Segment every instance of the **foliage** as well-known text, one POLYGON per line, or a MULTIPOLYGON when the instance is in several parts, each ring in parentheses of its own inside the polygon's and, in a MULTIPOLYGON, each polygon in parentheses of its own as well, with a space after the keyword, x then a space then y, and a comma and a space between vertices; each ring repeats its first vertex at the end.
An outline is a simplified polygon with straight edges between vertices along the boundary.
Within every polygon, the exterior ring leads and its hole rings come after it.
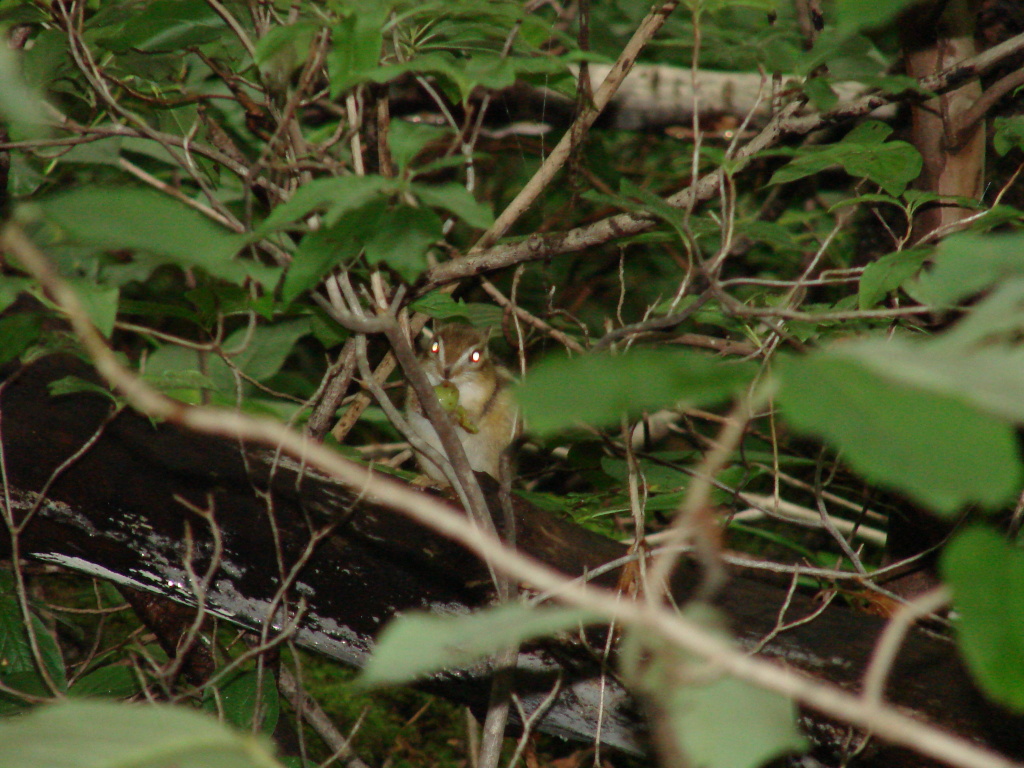
MULTIPOLYGON (((887 515, 915 504, 942 518, 964 515, 997 524, 1014 509, 1024 478, 1015 432, 1024 420, 1022 219, 1017 200, 947 201, 973 209, 968 231, 915 244, 913 222, 938 196, 912 187, 923 161, 902 127, 873 120, 835 125, 812 141, 742 155, 735 151, 767 118, 759 113, 738 137, 733 126, 637 133, 598 125, 575 147, 567 167, 453 297, 433 281, 439 264, 465 256, 546 158, 576 95, 576 65, 615 60, 649 6, 640 2, 592 3, 589 37, 554 5, 498 0, 255 3, 160 0, 31 4, 0 0, 0 17, 20 51, 0 49, 2 151, 10 158, 4 207, 8 221, 28 232, 84 303, 95 326, 155 386, 186 402, 218 404, 292 420, 299 428, 339 409, 320 385, 354 333, 338 323, 332 275, 345 275, 360 298, 376 290, 437 321, 457 319, 492 328, 496 348, 532 365, 518 391, 533 438, 519 460, 522 496, 607 532, 629 530, 635 483, 651 530, 661 527, 702 479, 695 468, 718 439, 721 406, 732 400, 756 409, 709 498, 725 512, 739 512, 753 495, 778 498, 856 531, 885 529, 887 515), (584 251, 560 235, 621 214, 644 223, 626 236, 595 238, 584 251), (699 175, 721 171, 712 198, 675 208, 665 200, 699 175), (534 233, 550 234, 518 268, 500 256, 534 233), (519 121, 511 86, 541 94, 542 111, 519 121), (622 418, 629 420, 635 456, 623 443, 622 418)), ((670 17, 642 61, 802 76, 802 92, 821 110, 835 106, 839 81, 851 78, 891 95, 921 90, 889 71, 898 58, 893 19, 910 4, 837 0, 822 32, 807 41, 788 2, 692 1, 670 17)), ((13 578, 0 593, 0 713, 20 713, 38 700, 67 696, 190 700, 239 728, 270 733, 291 714, 277 699, 272 673, 231 648, 215 681, 192 693, 151 671, 168 662, 160 649, 126 633, 97 657, 66 657, 70 627, 53 623, 13 578)), ((660 708, 679 749, 711 768, 754 765, 799 746, 792 703, 726 676, 693 683, 690 660, 673 648, 633 635, 632 680, 660 708), (738 724, 713 715, 742 705, 750 713, 738 724)), ((1020 580, 1017 544, 973 527, 953 538, 943 569, 955 592, 964 656, 989 694, 1019 709, 1024 699, 1018 610, 991 603, 999 585, 1020 580)), ((72 728, 83 747, 66 765, 92 765, 93 735, 157 731, 171 741, 188 733, 182 765, 216 750, 229 764, 276 765, 263 740, 238 735, 182 708, 163 711, 72 701, 0 725, 0 764, 31 764, 13 751, 55 729, 72 728)), ((579 622, 578 613, 512 607, 458 619, 410 618, 387 632, 367 676, 373 683, 404 681, 579 622), (480 644, 454 643, 472 630, 480 644)), ((13 254, 5 254, 0 273, 0 363, 73 345, 58 309, 13 254)), ((730 545, 783 563, 850 564, 849 542, 809 535, 763 505, 756 523, 722 521, 730 545)), ((391 445, 402 435, 373 408, 364 414, 346 442, 391 445)), ((1020 163, 1021 118, 1005 117, 995 125, 993 151, 1020 163)), ((859 554, 869 570, 881 564, 881 550, 859 554)), ((125 753, 161 746, 124 738, 125 753)), ((370 336, 372 359, 383 356, 385 340, 370 336)), ((802 577, 803 588, 836 587, 835 583, 802 577)))
POLYGON ((233 732, 212 719, 180 707, 153 705, 123 706, 106 702, 68 702, 39 709, 23 717, 0 723, 0 755, 5 765, 17 768, 44 765, 66 768, 103 768, 124 765, 165 765, 169 763, 186 768, 216 765, 226 768, 247 768, 254 766, 276 768, 282 765, 273 756, 268 744, 262 739, 233 732))

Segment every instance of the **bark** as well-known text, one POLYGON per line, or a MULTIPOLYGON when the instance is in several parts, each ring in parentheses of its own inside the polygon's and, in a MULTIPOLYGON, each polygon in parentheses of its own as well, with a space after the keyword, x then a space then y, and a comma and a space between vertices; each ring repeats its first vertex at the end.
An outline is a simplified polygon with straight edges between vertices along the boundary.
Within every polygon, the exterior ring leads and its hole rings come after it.
MULTIPOLYGON (((985 133, 983 119, 966 125, 965 118, 983 93, 980 82, 975 80, 912 107, 912 142, 922 154, 924 165, 916 187, 944 196, 980 199, 984 182, 985 133)), ((954 0, 948 3, 926 3, 915 7, 905 14, 900 25, 908 75, 919 79, 932 75, 976 54, 974 35, 977 3, 970 0, 954 0)), ((918 237, 956 222, 970 214, 973 210, 947 203, 925 207, 913 223, 918 237)))
MULTIPOLYGON (((358 493, 269 452, 152 423, 129 410, 108 421, 112 400, 93 392, 51 397, 47 385, 69 374, 90 378, 89 370, 75 358, 52 356, 7 374, 0 390, 0 433, 9 499, 18 517, 37 510, 18 542, 24 555, 190 605, 198 603, 189 573, 204 574, 220 541, 218 566, 202 602, 206 610, 248 629, 259 630, 267 621, 277 632, 294 620, 297 643, 351 666, 365 663, 377 632, 393 615, 416 608, 455 614, 486 604, 492 596, 486 568, 465 550, 402 516, 361 500, 358 493), (54 472, 99 432, 92 445, 54 477, 54 472)), ((598 637, 530 645, 522 650, 514 685, 528 712, 538 705, 561 672, 565 688, 541 723, 541 730, 583 740, 595 739, 601 707, 600 741, 633 752, 645 750, 644 728, 633 701, 601 660, 602 639, 598 637)), ((1019 757, 1024 756, 1024 721, 989 705, 972 685, 948 639, 914 631, 901 652, 886 693, 892 701, 945 728, 1019 757)), ((809 624, 783 632, 762 653, 821 678, 856 688, 883 623, 879 618, 835 606, 809 624)), ((625 554, 624 546, 516 499, 516 544, 524 551, 570 574, 586 574, 625 554)), ((717 600, 740 641, 752 646, 774 627, 786 590, 750 575, 736 574, 717 600)), ((486 669, 440 674, 426 685, 432 691, 479 708, 486 704, 489 682, 486 669)), ((848 730, 807 711, 803 722, 822 754, 840 750, 848 730)), ((907 753, 878 746, 865 758, 886 765, 922 765, 907 753)), ((673 582, 676 599, 684 602, 700 575, 686 562, 673 582)), ((796 594, 788 619, 812 613, 814 596, 796 594)), ((612 570, 595 581, 613 587, 621 574, 612 570)), ((497 489, 482 476, 492 502, 497 489)))

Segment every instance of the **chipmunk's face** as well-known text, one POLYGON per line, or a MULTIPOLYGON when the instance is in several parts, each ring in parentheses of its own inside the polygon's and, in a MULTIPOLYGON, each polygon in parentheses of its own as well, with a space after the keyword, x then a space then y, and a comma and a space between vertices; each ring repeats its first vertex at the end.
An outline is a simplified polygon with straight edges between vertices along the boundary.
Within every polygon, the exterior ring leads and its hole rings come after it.
POLYGON ((436 386, 444 382, 450 382, 460 389, 465 385, 470 385, 477 382, 491 370, 492 366, 488 351, 486 337, 471 327, 453 324, 440 327, 427 345, 423 361, 424 367, 431 384, 436 386))

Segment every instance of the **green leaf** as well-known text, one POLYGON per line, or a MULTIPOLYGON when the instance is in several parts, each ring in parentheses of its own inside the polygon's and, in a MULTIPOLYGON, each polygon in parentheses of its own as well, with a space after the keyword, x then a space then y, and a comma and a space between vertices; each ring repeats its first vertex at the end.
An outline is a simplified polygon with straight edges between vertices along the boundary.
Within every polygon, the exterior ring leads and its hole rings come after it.
POLYGON ((317 25, 307 22, 298 23, 272 27, 256 42, 254 61, 257 65, 263 65, 286 49, 295 48, 299 51, 306 52, 313 35, 318 29, 317 25))
MULTIPOLYGON (((394 161, 400 170, 406 170, 415 158, 433 143, 444 141, 452 133, 449 129, 427 123, 417 123, 409 121, 396 121, 392 122, 388 135, 388 144, 394 161)), ((460 165, 465 160, 459 159, 460 165)))
POLYGON ((0 722, 0 764, 7 768, 117 768, 125 766, 148 768, 172 765, 179 768, 273 768, 281 765, 273 757, 271 747, 264 739, 231 731, 212 718, 184 708, 164 705, 141 705, 86 701, 68 701, 38 709, 22 717, 0 722))
POLYGON ((415 56, 408 61, 381 66, 365 74, 368 79, 380 83, 385 83, 409 73, 432 74, 449 82, 457 90, 457 95, 464 99, 468 96, 474 86, 474 82, 469 78, 463 66, 464 62, 447 51, 434 51, 415 56))
MULTIPOLYGON (((223 349, 230 353, 242 349, 231 357, 232 362, 248 376, 258 381, 265 381, 277 373, 293 350, 296 342, 310 332, 309 318, 298 318, 269 325, 258 325, 251 334, 244 328, 234 331, 224 342, 223 349)), ((211 366, 211 377, 215 376, 211 366)))
POLYGON ((473 325, 486 328, 497 324, 502 320, 503 310, 493 304, 466 302, 452 298, 450 294, 440 291, 433 291, 411 303, 411 309, 437 319, 463 318, 473 325))
POLYGON ((68 237, 78 243, 111 250, 136 249, 164 257, 170 263, 183 267, 199 267, 212 276, 240 283, 249 273, 267 279, 267 271, 259 265, 232 260, 243 243, 242 237, 231 233, 177 200, 150 190, 130 187, 112 188, 82 186, 72 191, 52 196, 38 203, 47 218, 61 227, 68 237))
POLYGON ((839 102, 839 97, 832 88, 828 79, 820 77, 816 77, 808 79, 804 82, 803 87, 804 92, 811 101, 815 108, 820 111, 827 111, 833 108, 839 102))
POLYGON ((111 401, 116 406, 123 404, 123 400, 119 400, 119 396, 112 390, 95 382, 86 380, 77 376, 69 375, 50 382, 47 386, 47 390, 52 397, 57 397, 82 393, 98 395, 111 401))
POLYGON ((1024 279, 1003 286, 993 295, 975 307, 975 311, 944 333, 927 341, 915 340, 899 336, 889 339, 868 339, 844 344, 837 350, 843 357, 857 361, 887 380, 945 395, 1006 421, 1024 425, 1024 400, 1019 396, 1024 389, 1024 351, 1017 341, 1024 330, 1024 279))
POLYGON ((0 274, 0 312, 5 311, 18 297, 21 293, 30 291, 35 285, 35 281, 28 278, 16 277, 6 274, 0 274))
POLYGON ((1007 279, 992 290, 991 294, 974 305, 971 312, 964 315, 962 319, 942 334, 933 337, 929 345, 950 354, 966 354, 981 351, 991 351, 1006 355, 1005 363, 1009 364, 1021 348, 1019 343, 1021 334, 1024 330, 1024 276, 1007 279))
POLYGON ((393 269, 406 281, 413 282, 427 266, 426 256, 430 248, 443 237, 441 219, 430 209, 399 206, 384 210, 376 221, 366 228, 364 245, 366 258, 371 265, 383 262, 393 269))
POLYGON ((327 57, 331 99, 335 98, 350 87, 366 80, 378 67, 383 41, 383 23, 390 9, 390 3, 378 3, 375 7, 365 6, 343 18, 332 31, 332 47, 327 57))
POLYGON ((264 74, 271 74, 283 81, 306 61, 313 38, 320 29, 318 25, 306 21, 293 24, 271 27, 267 32, 256 44, 254 60, 264 74))
POLYGON ((385 203, 381 200, 370 204, 350 215, 343 216, 333 226, 307 234, 302 240, 287 270, 282 290, 282 297, 287 303, 317 285, 330 270, 357 257, 362 247, 360 240, 366 222, 374 220, 385 203))
MULTIPOLYGON (((52 692, 37 665, 18 601, 13 594, 0 596, 0 658, 4 662, 0 667, 0 682, 17 691, 34 696, 51 696, 52 692)), ((35 613, 31 613, 31 625, 43 665, 50 679, 60 692, 66 689, 66 679, 63 659, 55 637, 35 613)), ((15 696, 0 692, 0 713, 7 713, 21 709, 25 703, 15 696)), ((5 763, 0 758, 0 766, 5 763)))
POLYGON ((852 176, 866 178, 879 185, 891 195, 900 195, 905 191, 908 184, 920 174, 923 162, 920 153, 909 143, 901 141, 881 142, 892 129, 876 121, 870 121, 859 126, 838 143, 821 147, 806 147, 794 151, 795 157, 790 163, 778 169, 770 180, 771 184, 788 183, 839 166, 852 176))
POLYGON ((365 686, 404 683, 444 670, 466 667, 507 646, 597 621, 597 616, 587 611, 557 607, 531 607, 520 604, 508 604, 466 615, 445 617, 423 613, 412 613, 395 618, 381 633, 371 659, 358 678, 365 686))
POLYGON ((483 52, 472 56, 463 62, 463 72, 469 85, 464 94, 464 98, 475 88, 479 87, 495 90, 500 90, 509 88, 514 84, 516 76, 516 65, 506 57, 496 53, 483 52))
POLYGON ((38 314, 19 313, 0 317, 0 365, 18 357, 29 348, 31 344, 38 339, 42 328, 42 320, 38 314))
POLYGON ((869 193, 867 194, 859 195, 841 200, 830 207, 828 210, 830 214, 845 207, 855 206, 867 203, 885 203, 894 205, 900 207, 901 209, 905 207, 902 201, 889 195, 878 193, 869 193))
POLYGON ((908 288, 913 296, 922 302, 939 306, 951 306, 1011 277, 1024 277, 1024 231, 1007 233, 983 235, 973 233, 962 233, 950 236, 941 242, 934 256, 932 269, 922 275, 916 283, 908 288))
POLYGON ((777 398, 784 415, 795 428, 825 438, 839 448, 850 465, 868 479, 901 490, 939 514, 950 515, 969 502, 995 507, 1016 496, 1022 475, 1013 427, 955 397, 888 378, 840 345, 835 350, 783 361, 779 368, 782 385, 777 398))
MULTIPOLYGON (((66 34, 57 28, 40 30, 32 39, 32 45, 21 52, 22 73, 24 80, 31 88, 45 89, 51 86, 72 68, 72 60, 66 34)), ((5 84, 10 84, 11 80, 5 74, 4 79, 5 84)), ((12 21, 8 16, 7 23, 12 21)))
MULTIPOLYGON (((783 754, 806 751, 808 745, 797 727, 797 709, 794 702, 780 695, 714 671, 706 663, 645 633, 633 631, 626 635, 620 657, 624 677, 648 704, 655 725, 654 738, 664 763, 700 766, 704 768, 756 768, 783 754)), ((684 614, 715 631, 724 622, 715 610, 690 608, 684 614)))
POLYGON ((99 40, 100 45, 114 51, 125 51, 132 49, 149 52, 176 51, 192 46, 199 46, 216 40, 228 31, 224 22, 204 0, 152 0, 142 6, 137 13, 133 14, 117 33, 99 40))
POLYGON ((276 725, 279 714, 279 700, 277 688, 273 673, 269 670, 264 670, 261 687, 259 677, 255 669, 236 673, 217 685, 217 694, 208 688, 204 697, 203 708, 212 713, 222 711, 226 722, 240 729, 250 729, 258 706, 261 714, 260 730, 271 735, 276 725))
POLYGON ((8 44, 0 47, 0 82, 4 83, 0 91, 0 121, 11 125, 11 139, 37 138, 45 134, 46 120, 42 96, 25 82, 20 69, 18 57, 8 44))
POLYGON ((942 577, 953 589, 955 606, 959 615, 956 623, 959 647, 973 675, 987 693, 1000 703, 1018 712, 1024 712, 1024 588, 1024 551, 1011 545, 994 532, 977 526, 960 532, 943 551, 941 566, 942 577))
POLYGON ((997 117, 993 122, 994 128, 993 147, 1000 156, 1004 156, 1013 149, 1024 149, 1024 117, 997 117))
POLYGON ((376 175, 346 176, 313 180, 299 187, 289 200, 277 206, 257 229, 255 235, 261 237, 275 230, 298 221, 315 211, 324 211, 323 224, 327 227, 333 226, 344 214, 366 205, 394 187, 392 181, 376 175))
POLYGON ((99 285, 92 281, 84 279, 68 280, 69 285, 73 288, 93 324, 102 335, 109 339, 113 331, 118 312, 120 293, 119 288, 99 285))
POLYGON ((889 293, 897 289, 919 271, 923 263, 930 255, 930 249, 915 248, 885 255, 865 267, 859 283, 858 304, 861 309, 867 309, 874 306, 889 293))
POLYGON ((553 356, 541 361, 530 370, 523 384, 515 389, 530 431, 541 435, 550 433, 578 422, 600 425, 615 423, 623 413, 635 413, 643 409, 675 406, 683 401, 692 404, 706 404, 724 399, 738 392, 752 380, 757 367, 744 363, 727 363, 711 356, 685 350, 661 349, 643 349, 615 355, 601 353, 572 358, 553 356))
MULTIPOLYGON (((251 332, 246 328, 240 328, 228 336, 222 347, 230 357, 231 363, 250 379, 265 381, 277 373, 293 350, 296 342, 310 332, 309 318, 299 318, 270 325, 259 325, 251 332)), ((207 379, 198 373, 205 366, 208 378, 216 391, 226 395, 234 394, 236 387, 236 379, 231 367, 221 357, 209 357, 202 366, 198 351, 165 344, 147 358, 146 379, 159 381, 162 388, 169 388, 176 382, 185 385, 198 386, 207 379)))
POLYGON ((486 229, 493 223, 494 219, 493 213, 487 204, 477 201, 467 189, 459 184, 453 182, 446 184, 434 185, 412 184, 412 191, 420 201, 428 206, 445 209, 461 219, 471 226, 481 229, 486 229))
POLYGON ((109 664, 98 668, 75 681, 67 691, 70 696, 82 698, 97 697, 119 699, 127 698, 140 692, 142 688, 141 682, 137 673, 130 665, 109 664))
POLYGON ((684 753, 692 758, 692 764, 713 768, 756 768, 783 754, 806 751, 807 745, 796 725, 797 710, 793 702, 776 693, 765 690, 731 677, 720 677, 710 683, 680 685, 670 692, 667 704, 672 728, 684 753))

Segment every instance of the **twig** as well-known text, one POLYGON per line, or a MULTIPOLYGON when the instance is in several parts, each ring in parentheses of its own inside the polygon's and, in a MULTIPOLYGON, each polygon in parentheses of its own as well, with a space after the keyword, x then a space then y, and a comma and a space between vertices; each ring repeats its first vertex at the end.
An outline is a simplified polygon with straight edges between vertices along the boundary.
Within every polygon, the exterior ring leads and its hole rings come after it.
POLYGON ((562 677, 560 673, 549 692, 528 717, 519 696, 513 693, 511 698, 516 707, 522 726, 522 733, 518 741, 515 752, 508 764, 508 768, 515 768, 525 749, 534 727, 556 701, 562 686, 562 677))
POLYGON ((278 671, 278 684, 281 691, 288 700, 300 721, 307 722, 333 751, 335 756, 341 757, 349 768, 370 768, 356 753, 352 747, 352 741, 364 718, 365 710, 360 716, 347 737, 341 734, 328 715, 314 698, 303 689, 298 680, 289 670, 283 668, 278 671))
POLYGON ((942 608, 951 598, 951 591, 944 585, 931 590, 901 606, 889 622, 878 641, 870 663, 864 675, 863 696, 868 703, 877 703, 882 701, 885 683, 904 637, 916 621, 942 608))
POLYGON ((833 601, 838 592, 832 589, 826 599, 811 613, 801 618, 785 624, 785 615, 788 610, 797 587, 800 574, 793 572, 786 598, 778 613, 776 625, 751 649, 751 653, 759 653, 776 637, 783 632, 809 623, 822 614, 833 601))

